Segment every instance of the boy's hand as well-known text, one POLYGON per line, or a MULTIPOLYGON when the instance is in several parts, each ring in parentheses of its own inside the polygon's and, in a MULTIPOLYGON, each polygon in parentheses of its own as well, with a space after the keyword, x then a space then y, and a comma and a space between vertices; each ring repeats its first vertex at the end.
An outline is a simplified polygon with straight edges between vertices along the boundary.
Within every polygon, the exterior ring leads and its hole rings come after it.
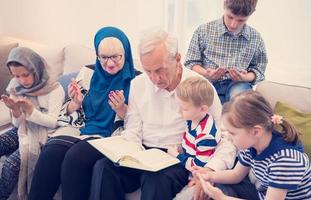
POLYGON ((193 175, 193 179, 195 183, 193 184, 195 185, 194 200, 204 200, 209 199, 209 195, 205 193, 202 187, 201 180, 200 182, 199 176, 203 174, 207 176, 209 176, 205 174, 207 174, 212 171, 213 171, 212 169, 205 167, 193 166, 191 171, 193 175))
POLYGON ((169 147, 167 151, 167 153, 173 156, 173 157, 177 157, 179 155, 178 146, 179 145, 176 145, 169 147))
POLYGON ((255 77, 255 74, 252 72, 247 72, 246 70, 242 69, 243 70, 238 70, 234 68, 230 68, 227 72, 228 72, 230 76, 233 81, 239 81, 250 82, 254 81, 255 77))
POLYGON ((214 171, 213 169, 207 167, 193 166, 191 170, 192 174, 195 176, 199 173, 204 174, 214 171))
POLYGON ((198 173, 198 177, 200 181, 201 186, 205 194, 210 198, 219 200, 223 200, 227 199, 227 196, 218 188, 213 186, 207 179, 209 179, 208 176, 209 175, 199 174, 198 173))
POLYGON ((208 79, 213 81, 218 80, 224 75, 226 71, 224 67, 220 67, 216 69, 206 69, 205 74, 204 76, 208 79))

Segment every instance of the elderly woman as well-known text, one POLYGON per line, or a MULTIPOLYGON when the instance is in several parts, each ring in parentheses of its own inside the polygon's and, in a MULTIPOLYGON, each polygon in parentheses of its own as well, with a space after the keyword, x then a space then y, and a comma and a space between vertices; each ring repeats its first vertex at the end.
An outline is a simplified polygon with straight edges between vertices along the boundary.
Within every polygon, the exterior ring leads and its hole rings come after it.
POLYGON ((89 83, 86 73, 78 75, 77 79, 70 84, 68 94, 71 100, 65 104, 60 120, 61 123, 67 123, 75 127, 79 127, 79 137, 69 136, 67 131, 72 129, 64 129, 63 134, 50 139, 44 147, 40 155, 38 162, 36 166, 29 196, 29 200, 33 200, 52 199, 61 183, 62 199, 67 200, 71 199, 76 200, 80 199, 83 200, 88 199, 92 174, 93 166, 97 160, 103 158, 103 155, 90 145, 86 140, 99 137, 107 137, 111 136, 113 125, 116 115, 122 118, 125 114, 131 80, 135 77, 135 72, 133 64, 131 49, 129 41, 126 35, 120 30, 114 27, 104 27, 97 32, 94 39, 94 43, 97 56, 95 70, 89 83))

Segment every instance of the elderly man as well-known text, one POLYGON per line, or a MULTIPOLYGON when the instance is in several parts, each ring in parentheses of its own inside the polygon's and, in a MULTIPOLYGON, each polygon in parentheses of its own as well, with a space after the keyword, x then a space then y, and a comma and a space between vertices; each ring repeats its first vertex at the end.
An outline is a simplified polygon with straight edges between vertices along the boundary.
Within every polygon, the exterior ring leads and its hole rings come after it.
MULTIPOLYGON (((134 141, 145 146, 147 148, 158 148, 164 150, 173 145, 180 144, 182 140, 182 134, 185 130, 186 124, 179 113, 179 106, 174 96, 174 90, 181 81, 192 76, 199 76, 198 74, 182 66, 181 61, 181 57, 178 51, 178 44, 176 39, 164 31, 160 30, 145 34, 140 43, 139 50, 141 62, 145 72, 133 80, 130 91, 128 111, 126 118, 125 130, 122 135, 128 140, 134 141)), ((188 183, 188 172, 182 165, 178 164, 167 168, 157 172, 151 172, 115 166, 111 161, 106 158, 97 162, 94 168, 93 175, 93 181, 90 199, 94 200, 99 199, 120 200, 125 199, 125 193, 129 193, 141 188, 141 199, 146 200, 170 200, 188 183)), ((231 167, 235 157, 235 149, 230 142, 223 138, 219 146, 216 150, 214 158, 205 167, 215 170, 225 169, 231 167)), ((218 96, 215 94, 213 104, 210 108, 210 114, 219 122, 222 107, 218 96)))

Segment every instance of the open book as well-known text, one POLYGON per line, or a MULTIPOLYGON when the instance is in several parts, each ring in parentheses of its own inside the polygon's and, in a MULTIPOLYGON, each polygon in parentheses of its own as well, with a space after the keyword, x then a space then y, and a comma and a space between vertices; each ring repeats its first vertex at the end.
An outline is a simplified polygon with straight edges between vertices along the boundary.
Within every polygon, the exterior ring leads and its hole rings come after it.
POLYGON ((178 159, 168 154, 161 150, 154 148, 146 150, 145 151, 144 147, 136 143, 128 141, 124 139, 120 136, 114 136, 100 139, 90 140, 88 142, 108 158, 115 163, 121 166, 132 168, 140 169, 150 171, 158 171, 165 168, 173 165, 179 163, 178 159))

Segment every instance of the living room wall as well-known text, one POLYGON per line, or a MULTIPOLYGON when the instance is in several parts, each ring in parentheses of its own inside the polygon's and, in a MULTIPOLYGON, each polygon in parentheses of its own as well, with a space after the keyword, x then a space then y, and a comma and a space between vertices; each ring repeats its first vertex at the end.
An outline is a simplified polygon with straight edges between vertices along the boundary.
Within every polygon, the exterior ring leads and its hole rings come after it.
POLYGON ((267 72, 267 78, 274 81, 311 87, 311 61, 310 57, 311 49, 311 41, 310 37, 311 31, 311 0, 294 0, 296 1, 288 0, 258 0, 258 6, 253 18, 250 18, 249 23, 258 29, 264 38, 268 53, 269 62, 267 72))
MULTIPOLYGON (((115 25, 125 30, 131 40, 134 54, 136 54, 136 47, 141 31, 149 27, 158 26, 167 28, 167 24, 171 24, 171 20, 168 16, 172 10, 167 9, 168 2, 174 2, 177 8, 185 9, 181 4, 197 3, 197 0, 148 0, 148 4, 145 0, 91 0, 87 1, 63 0, 0 0, 0 33, 7 35, 20 37, 25 39, 32 40, 54 46, 62 46, 72 43, 77 43, 92 47, 93 36, 98 28, 108 25, 115 25)), ((311 86, 311 61, 310 57, 311 47, 311 40, 309 36, 311 33, 311 0, 259 0, 256 12, 250 18, 249 23, 259 31, 264 39, 267 48, 269 59, 269 63, 267 71, 267 77, 273 80, 302 85, 311 86)), ((214 18, 219 17, 222 12, 215 12, 215 10, 219 10, 219 0, 205 0, 210 2, 211 7, 205 9, 207 13, 210 9, 215 13, 214 18)), ((183 54, 186 50, 187 45, 190 36, 183 36, 180 42, 184 44, 182 50, 183 54)), ((180 28, 175 28, 177 35, 184 34, 186 27, 179 23, 180 28)), ((210 16, 209 18, 194 22, 198 24, 214 19, 210 16)), ((180 21, 179 18, 184 13, 183 10, 177 15, 175 14, 176 21, 180 21)))
POLYGON ((76 43, 88 46, 93 47, 93 36, 98 29, 104 26, 112 25, 117 26, 124 30, 130 38, 133 47, 137 47, 137 40, 141 31, 152 26, 163 26, 162 20, 154 16, 165 16, 162 8, 164 0, 158 0, 146 3, 142 0, 91 0, 87 1, 65 0, 55 0, 51 1, 47 0, 0 0, 0 33, 7 35, 14 36, 47 44, 53 46, 63 46, 72 43, 76 43))

